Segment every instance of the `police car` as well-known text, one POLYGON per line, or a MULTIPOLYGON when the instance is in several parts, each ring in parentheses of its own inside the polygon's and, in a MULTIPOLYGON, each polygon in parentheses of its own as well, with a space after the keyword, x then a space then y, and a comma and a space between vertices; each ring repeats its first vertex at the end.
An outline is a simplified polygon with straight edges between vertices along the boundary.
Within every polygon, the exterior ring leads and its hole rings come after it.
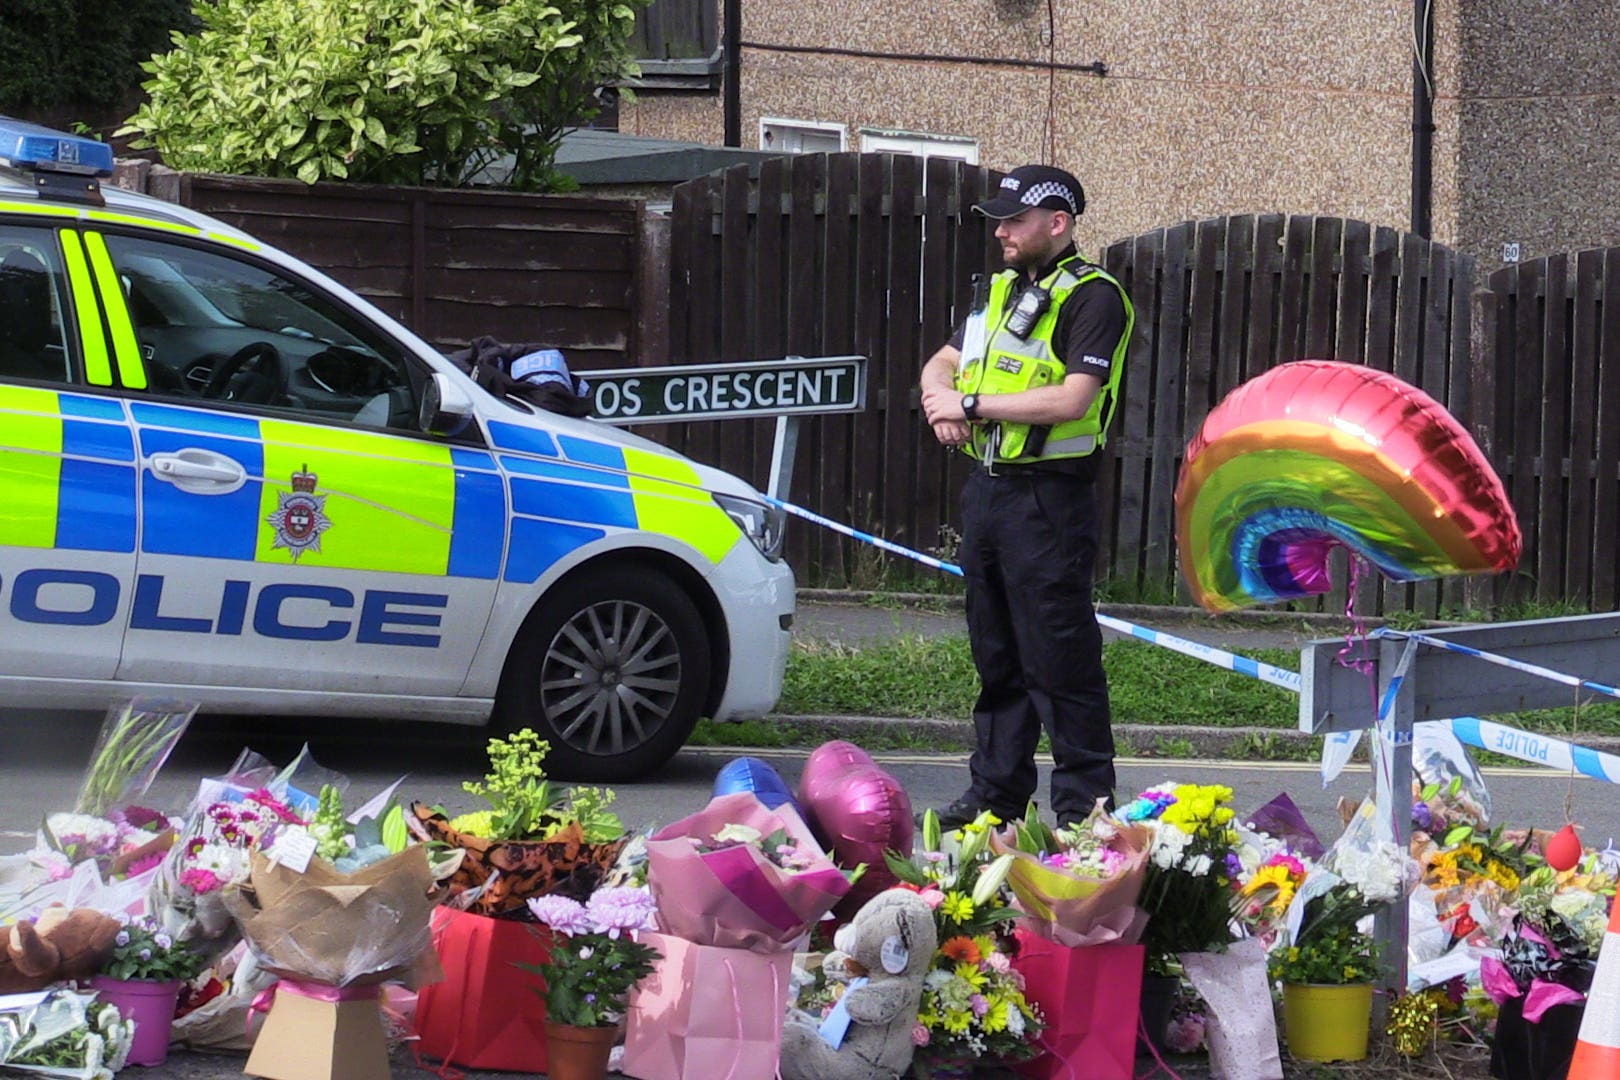
POLYGON ((348 289, 269 245, 202 214, 98 183, 112 173, 112 150, 100 143, 0 117, 0 698, 10 707, 97 708, 144 694, 179 696, 213 712, 395 718, 536 729, 551 741, 550 771, 574 779, 625 779, 658 768, 681 746, 698 717, 741 718, 763 715, 778 698, 793 614, 793 575, 780 560, 782 517, 743 481, 620 430, 493 397, 424 342, 348 289))

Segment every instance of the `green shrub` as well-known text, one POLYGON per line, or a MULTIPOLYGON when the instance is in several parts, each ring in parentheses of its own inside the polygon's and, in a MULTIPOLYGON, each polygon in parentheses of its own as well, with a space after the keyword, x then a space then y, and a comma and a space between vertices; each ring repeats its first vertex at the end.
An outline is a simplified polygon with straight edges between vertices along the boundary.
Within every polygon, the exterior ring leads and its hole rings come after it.
POLYGON ((503 153, 515 157, 510 186, 527 189, 546 186, 562 128, 592 113, 595 88, 634 71, 627 47, 639 0, 199 0, 194 9, 203 26, 147 65, 149 100, 124 129, 142 135, 136 146, 155 146, 171 168, 250 175, 455 186, 466 183, 503 153))
POLYGON ((167 44, 171 30, 190 26, 190 0, 119 0, 3 0, 0 10, 0 112, 26 112, 71 103, 105 106, 116 104, 139 82, 141 62, 167 44))

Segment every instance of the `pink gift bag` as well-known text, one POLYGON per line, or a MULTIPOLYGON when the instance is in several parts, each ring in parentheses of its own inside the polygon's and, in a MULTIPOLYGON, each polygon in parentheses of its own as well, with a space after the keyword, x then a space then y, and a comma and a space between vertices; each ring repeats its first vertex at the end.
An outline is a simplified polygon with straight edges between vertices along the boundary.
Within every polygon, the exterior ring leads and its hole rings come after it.
POLYGON ((1062 946, 1022 929, 1017 932, 1019 951, 1012 964, 1026 978, 1025 996, 1040 1008, 1047 1025, 1038 1038, 1039 1056, 1013 1066, 1021 1074, 1043 1080, 1132 1080, 1134 1069, 1140 995, 1145 949, 1137 945, 1062 946))
POLYGON ((670 935, 646 932, 637 938, 662 953, 654 971, 631 993, 621 1073, 641 1080, 756 1080, 776 1076, 793 953, 789 950, 771 953, 699 945, 670 935))

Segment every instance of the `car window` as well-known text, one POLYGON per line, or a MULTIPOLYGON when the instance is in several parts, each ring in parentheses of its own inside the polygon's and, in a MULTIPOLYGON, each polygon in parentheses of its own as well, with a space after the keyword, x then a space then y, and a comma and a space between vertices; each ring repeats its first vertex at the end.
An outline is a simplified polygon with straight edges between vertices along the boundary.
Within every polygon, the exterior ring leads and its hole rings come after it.
POLYGON ((54 235, 50 230, 0 224, 0 378, 65 383, 73 379, 64 327, 65 277, 54 235))
POLYGON ((301 414, 301 418, 416 430, 417 410, 409 364, 399 346, 323 292, 264 265, 181 244, 108 234, 106 244, 122 284, 145 361, 151 392, 301 414))

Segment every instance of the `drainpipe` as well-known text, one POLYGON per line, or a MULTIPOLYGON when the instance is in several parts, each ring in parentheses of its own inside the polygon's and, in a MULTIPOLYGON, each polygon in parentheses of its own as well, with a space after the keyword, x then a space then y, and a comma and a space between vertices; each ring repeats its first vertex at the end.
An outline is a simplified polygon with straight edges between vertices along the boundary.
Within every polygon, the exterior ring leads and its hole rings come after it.
POLYGON ((1411 232, 1428 239, 1432 230, 1433 141, 1434 131, 1432 89, 1434 21, 1433 0, 1414 0, 1413 32, 1415 37, 1413 63, 1411 214, 1411 232))
POLYGON ((724 60, 723 88, 724 110, 724 144, 729 147, 741 147, 741 110, 740 93, 741 35, 741 0, 724 0, 723 8, 724 60))

